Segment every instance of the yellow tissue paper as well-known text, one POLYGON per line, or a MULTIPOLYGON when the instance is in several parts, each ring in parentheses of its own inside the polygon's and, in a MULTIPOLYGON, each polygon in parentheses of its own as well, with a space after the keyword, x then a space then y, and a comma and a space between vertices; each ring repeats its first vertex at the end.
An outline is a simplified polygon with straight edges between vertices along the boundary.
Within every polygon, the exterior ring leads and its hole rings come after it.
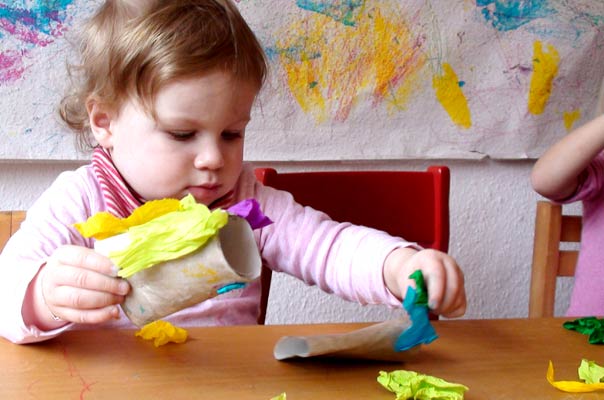
POLYGON ((439 378, 422 374, 413 371, 397 370, 390 372, 380 371, 377 380, 380 384, 390 391, 396 394, 396 400, 405 400, 409 399, 420 400, 430 400, 434 399, 445 400, 463 400, 465 391, 469 388, 461 384, 451 383, 439 378))
POLYGON ((125 232, 131 227, 143 224, 153 219, 170 212, 181 210, 181 202, 176 199, 163 199, 161 200, 152 200, 135 209, 129 217, 125 218, 119 218, 107 212, 100 212, 92 216, 86 222, 74 224, 75 228, 85 237, 93 237, 100 240, 125 232))
POLYGON ((145 340, 154 340, 154 346, 157 347, 164 345, 170 342, 177 343, 184 343, 187 339, 188 333, 185 329, 177 327, 166 321, 158 320, 144 326, 138 331, 134 335, 142 338, 145 340))
POLYGON ((269 400, 286 400, 286 393, 284 392, 279 395, 272 398, 269 400))
POLYGON ((546 378, 550 384, 559 390, 572 393, 585 393, 600 390, 604 390, 604 382, 600 382, 604 376, 604 368, 596 364, 592 361, 588 361, 583 359, 579 368, 578 369, 579 377, 586 382, 572 381, 555 381, 553 364, 550 360, 546 376, 546 378))
MULTIPOLYGON (((219 231, 228 221, 228 213, 220 208, 210 212, 207 206, 197 203, 192 195, 188 195, 178 202, 179 206, 175 211, 175 200, 169 199, 149 202, 142 206, 143 211, 131 214, 135 217, 128 222, 119 223, 104 216, 99 217, 95 215, 86 222, 78 227, 79 231, 88 233, 93 232, 104 237, 112 232, 119 232, 124 226, 128 226, 126 233, 128 241, 124 248, 109 252, 109 257, 120 269, 118 276, 127 278, 140 271, 166 261, 173 260, 193 252, 201 247, 219 231), (106 228, 98 224, 109 224, 106 228)), ((129 217, 118 221, 128 221, 129 217)))

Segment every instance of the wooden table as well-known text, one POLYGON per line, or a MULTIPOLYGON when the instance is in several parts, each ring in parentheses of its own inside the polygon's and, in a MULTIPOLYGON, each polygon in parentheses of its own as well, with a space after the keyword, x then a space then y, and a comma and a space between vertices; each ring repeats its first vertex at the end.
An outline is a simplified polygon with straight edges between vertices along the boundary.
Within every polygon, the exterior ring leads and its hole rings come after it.
POLYGON ((367 324, 300 325, 199 328, 189 330, 190 340, 184 344, 172 344, 157 348, 151 343, 134 337, 134 331, 113 330, 68 332, 53 340, 35 345, 15 345, 0 339, 0 399, 7 399, 199 399, 267 399, 286 391, 288 400, 353 399, 393 400, 395 396, 376 383, 377 372, 405 369, 436 376, 469 386, 465 399, 589 399, 604 398, 604 392, 587 394, 569 394, 558 391, 549 385, 545 377, 548 361, 553 360, 558 380, 578 380, 577 369, 582 357, 604 364, 604 346, 589 345, 586 336, 562 328, 563 319, 512 319, 508 320, 472 320, 438 321, 433 324, 440 337, 430 345, 423 347, 411 361, 404 363, 312 359, 284 362, 276 361, 272 354, 273 346, 281 336, 344 332, 362 327, 367 324))

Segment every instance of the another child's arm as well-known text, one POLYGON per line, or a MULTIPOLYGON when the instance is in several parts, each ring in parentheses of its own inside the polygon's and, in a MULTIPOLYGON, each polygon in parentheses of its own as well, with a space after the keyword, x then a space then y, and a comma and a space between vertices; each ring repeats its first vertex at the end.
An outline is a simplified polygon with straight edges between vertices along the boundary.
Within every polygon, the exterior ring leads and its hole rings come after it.
POLYGON ((24 311, 25 323, 34 325, 43 330, 55 329, 69 322, 91 324, 100 323, 113 319, 119 318, 119 310, 117 305, 121 303, 129 290, 129 284, 124 280, 116 277, 116 268, 109 259, 86 247, 68 245, 57 248, 52 255, 31 283, 26 296, 30 296, 31 301, 25 303, 31 308, 24 311), (53 316, 60 318, 58 321, 53 316))
POLYGON ((466 311, 466 298, 463 273, 453 258, 444 252, 428 249, 418 251, 409 247, 404 247, 392 251, 385 261, 383 273, 386 286, 398 299, 403 299, 409 286, 414 285, 414 281, 408 277, 416 270, 421 270, 425 280, 429 297, 428 302, 431 310, 446 317, 461 317, 466 311))
POLYGON ((601 115, 570 133, 547 150, 535 164, 531 174, 531 182, 534 190, 545 197, 557 200, 565 198, 573 194, 577 188, 582 174, 591 161, 604 149, 604 115, 601 115))

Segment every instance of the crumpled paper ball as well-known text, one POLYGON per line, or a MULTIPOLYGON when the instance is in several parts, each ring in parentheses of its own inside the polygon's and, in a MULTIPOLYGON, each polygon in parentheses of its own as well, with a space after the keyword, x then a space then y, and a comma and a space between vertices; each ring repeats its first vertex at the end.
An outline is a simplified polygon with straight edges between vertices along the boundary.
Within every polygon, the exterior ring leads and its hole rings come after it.
POLYGON ((420 400, 431 400, 435 399, 444 400, 463 400, 465 391, 469 388, 461 384, 451 383, 439 378, 418 373, 413 371, 396 370, 391 372, 380 371, 377 380, 380 384, 390 391, 396 394, 396 400, 405 400, 409 399, 420 400))
POLYGON ((144 326, 138 331, 135 334, 136 337, 140 337, 146 340, 153 340, 155 348, 171 342, 176 343, 184 343, 187 339, 188 333, 185 329, 175 326, 167 321, 157 320, 144 326))

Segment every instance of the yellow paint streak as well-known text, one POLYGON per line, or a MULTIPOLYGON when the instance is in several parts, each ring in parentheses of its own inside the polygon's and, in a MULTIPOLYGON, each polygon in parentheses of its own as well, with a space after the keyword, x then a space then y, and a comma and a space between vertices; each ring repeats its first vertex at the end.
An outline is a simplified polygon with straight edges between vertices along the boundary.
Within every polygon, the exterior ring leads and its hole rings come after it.
POLYGON ((200 278, 207 277, 207 283, 214 283, 218 282, 218 278, 217 273, 214 269, 208 268, 202 264, 199 264, 195 270, 187 269, 183 270, 184 275, 196 278, 200 278))
POLYGON ((316 62, 306 53, 301 53, 299 62, 295 63, 287 63, 286 69, 288 84, 291 92, 294 96, 303 111, 308 113, 314 109, 318 110, 318 119, 322 121, 326 120, 325 109, 325 102, 320 92, 318 83, 322 78, 317 72, 316 62))
POLYGON ((374 44, 375 48, 373 63, 375 78, 375 91, 378 95, 383 97, 387 95, 389 83, 395 75, 396 67, 396 63, 389 53, 391 46, 388 39, 388 32, 396 29, 395 25, 385 20, 379 12, 375 14, 374 22, 374 31, 377 39, 380 39, 374 44))
POLYGON ((565 127, 569 132, 572 128, 574 123, 575 122, 581 117, 581 113, 579 109, 568 112, 564 112, 563 115, 564 123, 565 127))
POLYGON ((413 89, 413 84, 417 76, 416 71, 424 61, 423 55, 419 60, 415 61, 416 54, 411 48, 402 46, 393 48, 392 43, 394 39, 389 32, 398 32, 397 37, 402 37, 407 45, 411 46, 413 40, 409 32, 401 29, 400 23, 384 19, 380 13, 376 12, 374 19, 376 37, 375 50, 373 57, 373 67, 375 71, 375 98, 389 98, 390 111, 404 109, 413 89), (394 84, 400 76, 408 77, 399 85, 394 84), (393 91, 394 96, 388 92, 393 91))
POLYGON ((466 129, 471 127, 472 123, 470 110, 465 96, 459 85, 459 80, 454 70, 447 62, 442 65, 443 71, 442 75, 435 75, 433 78, 433 87, 438 100, 448 114, 452 121, 457 125, 466 129))
POLYGON ((543 112, 551 94, 552 88, 552 83, 558 72, 558 66, 560 58, 557 50, 551 45, 547 45, 547 52, 543 52, 542 44, 539 40, 534 42, 533 69, 530 85, 528 103, 528 108, 529 112, 535 115, 539 115, 543 112))
POLYGON ((411 91, 411 86, 418 77, 418 72, 426 62, 426 58, 415 40, 415 35, 408 29, 400 15, 374 7, 369 10, 363 9, 353 27, 344 25, 328 17, 314 12, 286 27, 284 32, 278 33, 277 47, 281 50, 279 61, 285 73, 289 90, 303 111, 312 115, 318 123, 331 119, 343 121, 348 117, 355 104, 368 99, 375 105, 385 103, 390 107, 399 109, 404 107, 411 91))

